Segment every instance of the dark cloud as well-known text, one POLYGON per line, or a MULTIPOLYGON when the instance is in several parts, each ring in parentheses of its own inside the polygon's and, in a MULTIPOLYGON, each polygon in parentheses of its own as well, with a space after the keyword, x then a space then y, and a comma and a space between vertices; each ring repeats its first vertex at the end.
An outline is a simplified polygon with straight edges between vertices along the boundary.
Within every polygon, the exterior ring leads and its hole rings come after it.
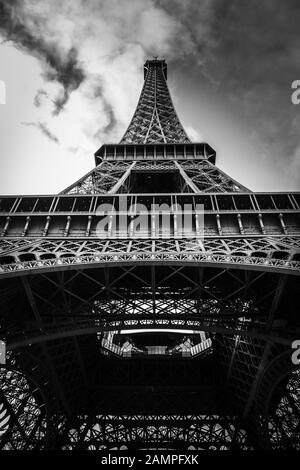
POLYGON ((34 104, 36 107, 40 107, 42 102, 42 98, 44 97, 48 98, 48 95, 46 91, 42 89, 39 89, 35 97, 34 98, 34 104))
POLYGON ((48 70, 45 74, 46 79, 50 81, 57 81, 63 85, 63 91, 61 95, 54 101, 55 109, 54 114, 57 114, 61 111, 68 100, 71 92, 79 87, 85 77, 84 71, 78 66, 77 57, 78 52, 73 46, 68 52, 64 59, 59 61, 57 56, 56 61, 49 71, 48 70))
POLYGON ((104 137, 108 137, 110 133, 114 130, 118 123, 116 116, 112 107, 105 97, 105 92, 103 86, 101 82, 100 76, 97 81, 97 85, 93 87, 92 92, 94 99, 101 99, 102 104, 105 115, 108 121, 106 125, 102 126, 96 131, 94 135, 94 139, 102 141, 104 137))
POLYGON ((41 131, 43 135, 45 135, 48 139, 57 144, 59 144, 59 139, 50 131, 45 123, 39 122, 21 122, 22 125, 35 127, 41 131))
POLYGON ((40 122, 37 125, 38 127, 45 136, 55 143, 59 144, 59 139, 51 132, 50 131, 45 124, 44 124, 40 122))
POLYGON ((101 134, 102 138, 105 136, 109 135, 109 133, 113 131, 118 122, 115 116, 114 112, 112 108, 108 102, 104 101, 103 106, 104 104, 104 110, 106 115, 108 119, 108 123, 101 129, 101 134))
POLYGON ((30 29, 23 20, 24 13, 22 0, 0 0, 0 32, 6 40, 13 41, 16 45, 41 59, 46 66, 45 71, 45 78, 50 81, 58 81, 63 87, 63 91, 57 98, 54 103, 55 107, 54 113, 57 114, 61 111, 68 100, 71 92, 79 87, 86 76, 77 59, 78 52, 73 46, 65 55, 57 43, 51 40, 51 37, 46 37, 41 34, 38 27, 30 29))

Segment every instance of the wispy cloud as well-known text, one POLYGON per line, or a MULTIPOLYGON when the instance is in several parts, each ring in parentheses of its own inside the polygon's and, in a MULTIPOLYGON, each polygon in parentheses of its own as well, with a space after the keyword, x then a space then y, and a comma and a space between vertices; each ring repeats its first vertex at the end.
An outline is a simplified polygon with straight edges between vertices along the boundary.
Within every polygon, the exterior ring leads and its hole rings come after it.
POLYGON ((37 128, 49 139, 53 142, 57 144, 59 144, 59 140, 47 127, 47 125, 41 122, 21 122, 22 125, 28 126, 32 126, 37 128))

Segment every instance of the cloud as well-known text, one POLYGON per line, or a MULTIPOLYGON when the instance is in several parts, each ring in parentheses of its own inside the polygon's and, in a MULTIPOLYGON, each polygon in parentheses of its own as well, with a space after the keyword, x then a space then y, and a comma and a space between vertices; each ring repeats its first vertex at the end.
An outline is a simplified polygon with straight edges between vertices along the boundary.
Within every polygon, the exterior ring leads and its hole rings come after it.
POLYGON ((36 94, 34 98, 34 104, 36 107, 40 107, 41 106, 43 102, 43 98, 48 98, 48 95, 46 91, 42 89, 39 89, 36 94))
POLYGON ((37 127, 48 139, 57 144, 59 144, 59 139, 47 128, 46 124, 39 122, 21 122, 22 125, 29 126, 37 127))
POLYGON ((0 33, 9 43, 38 58, 42 67, 44 83, 42 89, 38 90, 34 99, 36 111, 33 115, 33 120, 42 131, 39 123, 43 122, 51 134, 55 136, 65 148, 82 148, 82 152, 93 152, 96 146, 105 140, 120 140, 134 110, 142 83, 141 69, 144 60, 151 55, 166 56, 170 58, 184 55, 191 45, 188 31, 183 28, 179 20, 171 15, 154 0, 131 0, 127 2, 116 0, 75 0, 63 2, 59 0, 13 0, 9 2, 0 0, 0 33))
POLYGON ((84 73, 77 60, 77 51, 73 46, 63 54, 60 53, 59 46, 49 35, 47 38, 47 30, 41 31, 37 23, 39 16, 34 16, 36 2, 29 2, 18 0, 13 0, 9 2, 0 0, 0 31, 4 36, 6 40, 12 41, 19 47, 37 56, 45 64, 45 79, 49 81, 56 81, 63 85, 63 92, 55 101, 55 113, 59 113, 68 99, 71 92, 79 87, 84 78, 84 73), (33 15, 32 22, 28 15, 32 13, 33 15), (33 8, 29 8, 31 3, 33 8))
POLYGON ((298 108, 290 103, 290 83, 299 77, 297 63, 299 54, 298 29, 300 9, 298 0, 253 0, 249 3, 238 0, 109 0, 14 0, 7 2, 0 0, 0 32, 5 40, 39 59, 43 83, 36 91, 29 121, 35 122, 41 131, 40 122, 59 142, 61 147, 78 155, 91 155, 103 142, 119 142, 134 111, 143 80, 141 68, 144 60, 152 54, 165 57, 171 70, 169 84, 179 115, 184 108, 182 101, 176 99, 179 94, 188 93, 203 101, 192 120, 190 108, 183 119, 193 138, 208 140, 198 121, 207 128, 222 151, 226 125, 230 123, 237 137, 230 140, 233 150, 240 135, 245 137, 245 147, 250 144, 254 150, 253 162, 269 161, 270 173, 283 174, 286 182, 291 176, 294 185, 299 184, 298 161, 300 144, 298 108), (201 113, 208 114, 215 107, 215 112, 209 125, 201 113), (217 114, 224 116, 224 125, 218 122, 217 114))
POLYGON ((59 139, 52 133, 50 131, 45 124, 41 123, 37 123, 38 127, 46 137, 47 137, 52 141, 58 144, 59 144, 59 139))
POLYGON ((189 125, 184 125, 184 122, 183 124, 185 129, 188 135, 192 141, 197 142, 201 142, 204 140, 202 136, 199 132, 198 130, 197 130, 193 127, 189 125))

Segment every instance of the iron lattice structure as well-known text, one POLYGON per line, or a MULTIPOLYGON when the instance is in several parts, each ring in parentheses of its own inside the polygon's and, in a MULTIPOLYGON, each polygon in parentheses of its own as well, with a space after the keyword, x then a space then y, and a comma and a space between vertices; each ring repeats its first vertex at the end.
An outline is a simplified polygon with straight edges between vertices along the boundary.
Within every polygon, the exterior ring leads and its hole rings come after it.
POLYGON ((0 196, 0 293, 1 297, 0 332, 1 387, 0 392, 0 447, 4 449, 251 449, 256 448, 299 449, 299 367, 291 361, 293 340, 300 338, 299 318, 300 226, 300 193, 253 193, 220 170, 215 164, 216 153, 207 143, 191 143, 175 112, 167 86, 167 66, 164 60, 147 60, 144 68, 145 82, 133 119, 119 144, 102 146, 95 154, 96 168, 60 194, 48 196, 0 196), (183 206, 188 208, 188 222, 183 231, 183 206), (204 221, 198 210, 199 205, 204 211, 204 221))

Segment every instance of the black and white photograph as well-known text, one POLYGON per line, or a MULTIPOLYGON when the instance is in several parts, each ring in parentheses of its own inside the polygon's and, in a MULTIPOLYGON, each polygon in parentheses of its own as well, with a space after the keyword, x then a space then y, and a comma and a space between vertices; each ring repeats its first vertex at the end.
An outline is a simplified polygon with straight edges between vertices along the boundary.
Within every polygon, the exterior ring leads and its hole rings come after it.
POLYGON ((0 0, 0 463, 14 455, 58 455, 96 459, 97 464, 133 468, 139 465, 201 465, 203 454, 209 457, 223 451, 254 455, 255 451, 300 451, 300 2, 295 0, 0 0))

